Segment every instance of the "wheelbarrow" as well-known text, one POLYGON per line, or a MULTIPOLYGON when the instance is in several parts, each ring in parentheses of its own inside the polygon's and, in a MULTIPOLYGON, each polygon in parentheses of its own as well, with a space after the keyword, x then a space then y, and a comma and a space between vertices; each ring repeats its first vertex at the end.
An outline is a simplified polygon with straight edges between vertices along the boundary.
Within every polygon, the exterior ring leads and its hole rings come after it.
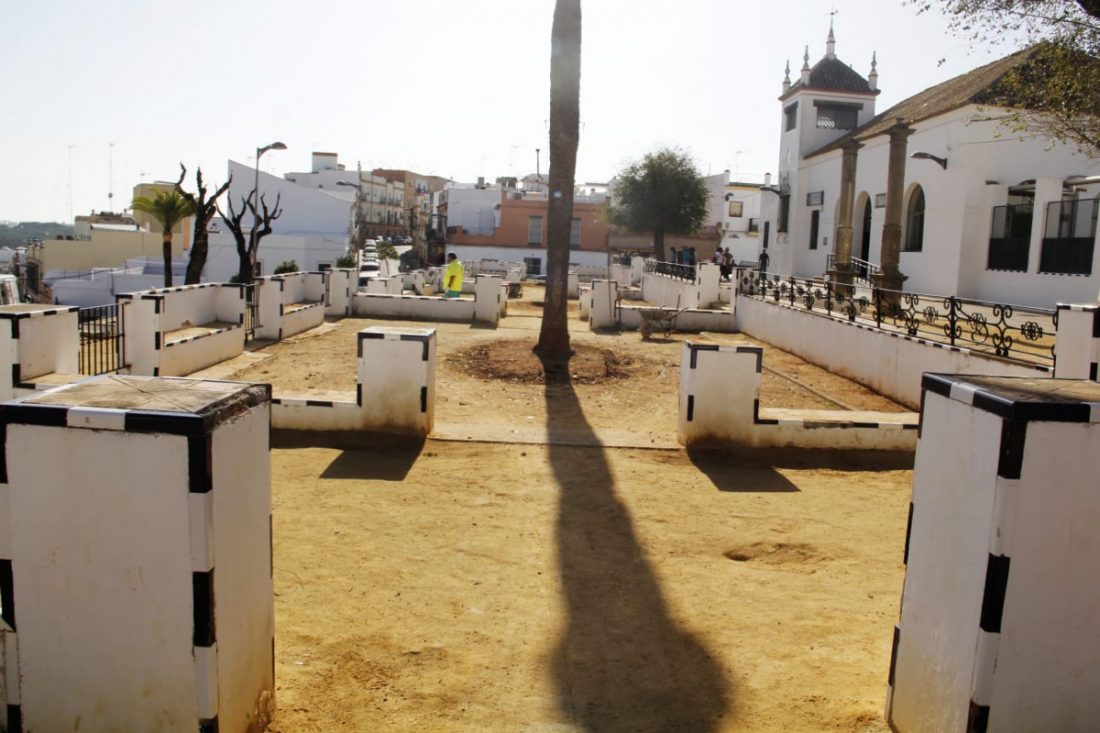
POLYGON ((641 320, 639 331, 644 339, 649 339, 655 331, 660 331, 667 339, 675 327, 675 321, 678 315, 688 308, 669 309, 662 307, 653 309, 639 310, 641 320))

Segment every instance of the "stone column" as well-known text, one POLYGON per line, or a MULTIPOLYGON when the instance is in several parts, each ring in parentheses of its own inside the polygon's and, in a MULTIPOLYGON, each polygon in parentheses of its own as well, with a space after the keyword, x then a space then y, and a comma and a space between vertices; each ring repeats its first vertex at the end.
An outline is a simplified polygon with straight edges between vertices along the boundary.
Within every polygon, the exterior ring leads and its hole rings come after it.
POLYGON ((907 139, 915 131, 900 118, 888 131, 890 142, 885 220, 882 236, 880 261, 881 273, 873 277, 874 286, 893 291, 900 291, 906 278, 899 270, 899 257, 901 242, 902 201, 905 179, 907 139))
POLYGON ((841 185, 838 212, 838 221, 835 240, 836 244, 834 267, 827 273, 837 285, 840 292, 849 293, 852 285, 851 250, 853 233, 852 226, 852 216, 855 191, 857 152, 863 145, 852 138, 842 145, 841 185))

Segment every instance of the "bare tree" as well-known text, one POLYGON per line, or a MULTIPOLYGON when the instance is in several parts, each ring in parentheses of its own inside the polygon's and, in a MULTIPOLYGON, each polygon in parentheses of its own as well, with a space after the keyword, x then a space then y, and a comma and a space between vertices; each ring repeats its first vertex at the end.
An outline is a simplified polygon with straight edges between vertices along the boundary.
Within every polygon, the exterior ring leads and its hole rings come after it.
POLYGON ((255 276, 257 254, 262 239, 273 232, 271 224, 281 216, 282 212, 280 205, 281 195, 277 195, 273 208, 269 208, 263 195, 259 197, 259 213, 255 202, 255 189, 246 197, 242 197, 240 211, 235 210, 231 199, 227 199, 229 208, 228 215, 218 210, 234 237, 239 258, 238 283, 251 284, 255 276), (251 227, 246 231, 243 222, 245 215, 250 213, 252 222, 251 227))
POLYGON ((546 294, 539 339, 534 350, 542 356, 566 357, 571 353, 567 317, 567 287, 570 238, 572 223, 576 159, 579 136, 579 96, 582 23, 580 0, 557 0, 551 35, 550 144, 549 196, 546 294))
POLYGON ((216 190, 212 197, 207 198, 207 189, 204 183, 201 168, 197 168, 196 175, 197 196, 183 189, 182 184, 186 176, 187 170, 181 161, 181 173, 175 187, 179 194, 191 204, 195 218, 192 247, 185 278, 185 284, 199 284, 208 255, 209 222, 218 211, 217 201, 228 189, 232 181, 232 177, 216 190))

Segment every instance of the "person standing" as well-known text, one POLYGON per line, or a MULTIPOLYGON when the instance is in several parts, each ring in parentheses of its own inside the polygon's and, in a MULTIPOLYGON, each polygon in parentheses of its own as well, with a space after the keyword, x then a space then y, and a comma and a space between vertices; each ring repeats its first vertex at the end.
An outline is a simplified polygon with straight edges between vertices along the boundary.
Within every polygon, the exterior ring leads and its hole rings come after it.
POLYGON ((462 288, 464 269, 462 264, 458 259, 454 252, 447 254, 447 265, 444 275, 444 298, 457 298, 461 294, 462 288))
POLYGON ((762 276, 767 273, 770 262, 770 258, 766 249, 762 251, 759 257, 759 269, 762 276))

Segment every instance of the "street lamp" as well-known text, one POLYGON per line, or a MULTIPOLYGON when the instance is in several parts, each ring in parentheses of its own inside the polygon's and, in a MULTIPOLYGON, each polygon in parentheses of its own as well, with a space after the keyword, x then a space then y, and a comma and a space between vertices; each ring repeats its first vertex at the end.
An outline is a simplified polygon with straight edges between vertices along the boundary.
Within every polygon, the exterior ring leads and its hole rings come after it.
POLYGON ((284 143, 277 141, 268 145, 256 148, 255 172, 253 198, 254 211, 259 208, 259 173, 260 159, 262 155, 270 150, 284 150, 288 148, 284 143))

